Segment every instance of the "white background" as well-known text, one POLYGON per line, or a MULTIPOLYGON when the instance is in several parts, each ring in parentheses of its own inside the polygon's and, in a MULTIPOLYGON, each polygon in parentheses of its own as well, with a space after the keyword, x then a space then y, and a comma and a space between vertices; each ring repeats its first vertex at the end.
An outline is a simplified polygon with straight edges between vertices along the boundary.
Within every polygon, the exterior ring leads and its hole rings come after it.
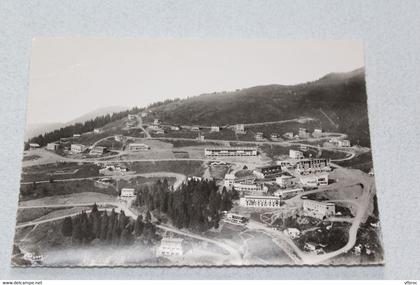
POLYGON ((41 1, 0 0, 0 9, 0 187, 1 191, 0 206, 0 278, 9 279, 34 278, 38 279, 75 278, 93 279, 134 278, 192 278, 327 279, 331 278, 398 279, 420 278, 420 226, 418 209, 419 203, 420 153, 419 149, 420 127, 420 1, 243 1, 107 1, 103 0, 41 1), (23 142, 31 41, 33 36, 82 36, 105 37, 183 38, 286 39, 359 39, 364 41, 367 77, 368 100, 372 143, 385 250, 385 267, 303 267, 215 268, 100 268, 93 269, 69 268, 18 269, 9 267, 17 203, 23 142))

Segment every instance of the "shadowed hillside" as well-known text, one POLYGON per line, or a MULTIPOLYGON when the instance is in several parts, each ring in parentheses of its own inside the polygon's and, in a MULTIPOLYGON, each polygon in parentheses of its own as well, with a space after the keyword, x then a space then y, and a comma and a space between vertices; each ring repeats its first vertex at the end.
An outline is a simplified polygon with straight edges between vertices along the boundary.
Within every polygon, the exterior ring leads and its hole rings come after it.
POLYGON ((182 100, 177 100, 161 104, 151 108, 153 114, 164 122, 182 124, 199 124, 208 125, 215 124, 222 125, 240 123, 249 123, 290 119, 306 116, 319 120, 319 124, 325 131, 337 131, 349 134, 350 139, 355 143, 359 140, 361 145, 370 146, 369 136, 364 69, 359 69, 348 73, 331 73, 316 81, 292 86, 274 85, 260 86, 229 92, 206 94, 182 100))

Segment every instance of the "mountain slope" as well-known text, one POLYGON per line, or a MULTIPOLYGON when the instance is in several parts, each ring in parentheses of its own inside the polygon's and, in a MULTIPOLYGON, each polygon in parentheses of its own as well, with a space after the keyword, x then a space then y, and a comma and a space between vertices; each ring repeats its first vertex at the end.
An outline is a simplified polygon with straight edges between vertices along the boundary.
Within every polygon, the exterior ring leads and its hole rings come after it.
POLYGON ((26 128, 25 135, 25 140, 37 136, 41 134, 47 133, 66 126, 78 123, 82 123, 100 116, 123 111, 127 109, 127 107, 119 106, 109 106, 107 107, 100 108, 88 113, 87 113, 72 120, 66 123, 46 123, 32 124, 29 122, 26 128))
POLYGON ((337 131, 348 133, 351 140, 355 143, 359 141, 361 145, 370 146, 365 84, 363 68, 347 73, 331 73, 316 81, 292 86, 276 85, 260 86, 229 92, 206 94, 182 100, 162 104, 151 108, 155 116, 160 118, 164 122, 182 124, 202 124, 207 125, 216 124, 220 125, 240 123, 247 123, 282 120, 306 116, 317 119, 321 127, 328 131, 337 131))

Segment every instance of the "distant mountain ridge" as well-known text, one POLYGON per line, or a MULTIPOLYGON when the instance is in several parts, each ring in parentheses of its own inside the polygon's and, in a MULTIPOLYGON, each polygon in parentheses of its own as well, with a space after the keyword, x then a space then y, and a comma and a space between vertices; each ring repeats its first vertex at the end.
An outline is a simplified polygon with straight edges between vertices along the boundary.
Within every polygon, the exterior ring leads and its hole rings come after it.
MULTIPOLYGON (((363 146, 370 146, 370 138, 367 109, 367 100, 364 67, 347 73, 330 73, 315 81, 294 85, 269 85, 252 87, 229 92, 217 92, 181 99, 168 100, 152 104, 147 108, 153 118, 157 118, 164 123, 168 124, 195 125, 225 125, 243 123, 252 123, 287 120, 303 117, 310 117, 315 119, 317 125, 326 131, 347 133, 353 144, 358 143, 363 146)), ((95 111, 75 120, 86 119, 99 114, 95 111)), ((141 111, 137 108, 129 111, 126 107, 124 113, 141 111)), ((110 121, 120 118, 122 114, 112 117, 110 121)))
POLYGON ((108 107, 99 108, 95 110, 88 113, 82 115, 66 123, 54 122, 56 123, 42 123, 32 124, 29 122, 26 128, 25 135, 25 140, 36 136, 42 134, 64 127, 70 125, 77 123, 82 123, 91 119, 111 113, 123 111, 127 109, 127 107, 119 106, 106 106, 108 107))

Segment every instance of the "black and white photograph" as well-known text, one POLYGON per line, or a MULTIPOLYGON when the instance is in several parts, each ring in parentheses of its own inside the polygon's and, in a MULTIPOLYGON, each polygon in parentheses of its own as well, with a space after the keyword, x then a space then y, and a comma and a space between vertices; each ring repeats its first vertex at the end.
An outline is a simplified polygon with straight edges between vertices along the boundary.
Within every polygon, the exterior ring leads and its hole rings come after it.
POLYGON ((33 39, 30 64, 26 125, 18 206, 11 264, 17 267, 117 267, 228 266, 381 265, 384 259, 378 198, 382 193, 376 189, 369 125, 363 42, 351 40, 224 40, 39 37, 33 39))

